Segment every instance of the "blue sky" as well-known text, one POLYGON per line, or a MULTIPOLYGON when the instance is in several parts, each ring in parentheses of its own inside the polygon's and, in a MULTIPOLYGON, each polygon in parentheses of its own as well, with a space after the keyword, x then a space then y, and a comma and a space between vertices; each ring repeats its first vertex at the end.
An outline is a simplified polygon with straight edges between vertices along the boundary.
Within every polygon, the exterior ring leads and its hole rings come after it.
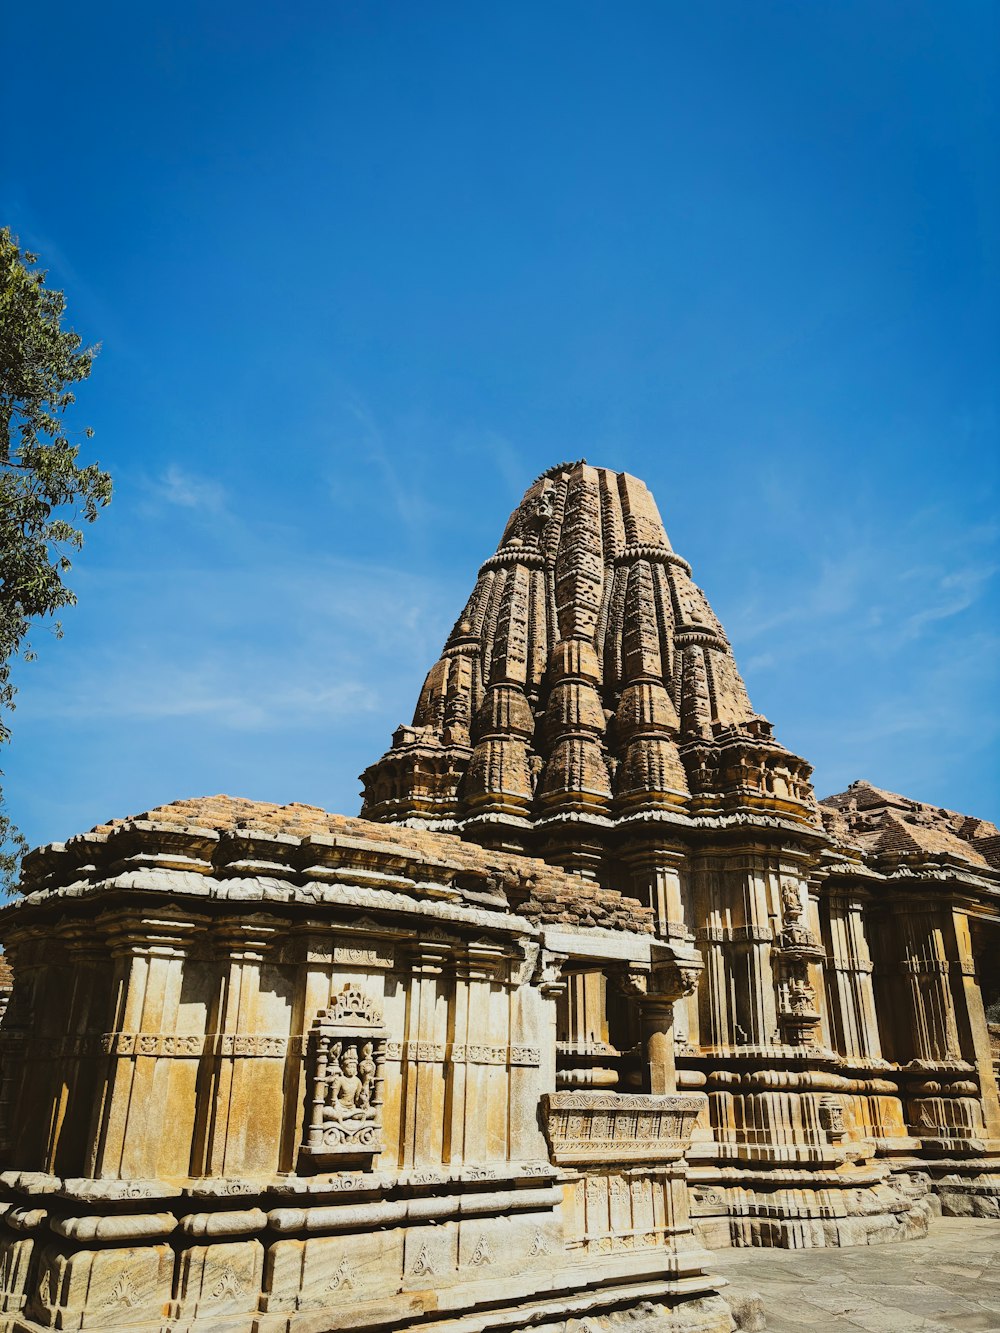
POLYGON ((358 811, 358 772, 385 749, 520 493, 549 464, 575 456, 642 476, 655 492, 669 533, 727 627, 753 699, 787 745, 813 762, 821 795, 860 778, 956 809, 998 817, 998 314, 1000 9, 988 3, 595 3, 226 5, 41 4, 8 13, 4 124, 21 126, 0 154, 2 215, 66 291, 74 327, 104 347, 76 411, 117 488, 73 570, 79 606, 65 615, 62 641, 36 631, 37 662, 18 667, 19 703, 4 764, 10 809, 33 844, 180 797, 221 792, 358 811))

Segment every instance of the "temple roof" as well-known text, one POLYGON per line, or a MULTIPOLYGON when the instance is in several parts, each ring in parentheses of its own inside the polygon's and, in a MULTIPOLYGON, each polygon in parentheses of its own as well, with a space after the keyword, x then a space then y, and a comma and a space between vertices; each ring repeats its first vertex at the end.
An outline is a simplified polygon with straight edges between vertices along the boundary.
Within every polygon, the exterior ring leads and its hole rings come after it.
POLYGON ((580 461, 556 465, 537 478, 509 519, 496 552, 482 564, 473 590, 420 694, 411 725, 398 728, 390 751, 364 773, 366 818, 468 829, 470 822, 489 820, 531 824, 574 817, 620 818, 652 810, 686 813, 754 805, 809 822, 815 820, 808 765, 775 744, 768 721, 754 711, 724 631, 684 559, 673 551, 652 494, 641 480, 580 461))
MULTIPOLYGON (((376 824, 300 803, 282 805, 218 795, 180 800, 125 818, 115 818, 69 840, 35 849, 24 856, 20 888, 25 894, 64 886, 80 878, 96 881, 136 865, 161 865, 229 879, 239 875, 306 885, 316 875, 352 882, 361 872, 362 882, 394 887, 416 896, 516 912, 521 917, 541 925, 583 926, 645 934, 653 931, 650 908, 620 892, 601 887, 535 859, 487 850, 448 834, 376 824)), ((0 953, 0 989, 4 985, 6 964, 0 953)))
POLYGON ((892 793, 860 780, 851 784, 844 792, 824 798, 820 803, 829 831, 863 850, 871 859, 894 855, 923 856, 930 859, 946 856, 956 856, 975 865, 1000 867, 1000 831, 990 822, 892 793))

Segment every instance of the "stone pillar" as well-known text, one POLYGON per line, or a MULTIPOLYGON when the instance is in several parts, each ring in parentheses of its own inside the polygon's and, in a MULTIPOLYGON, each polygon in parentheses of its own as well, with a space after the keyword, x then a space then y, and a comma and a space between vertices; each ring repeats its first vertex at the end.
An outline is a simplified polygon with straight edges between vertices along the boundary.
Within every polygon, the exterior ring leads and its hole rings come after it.
MULTIPOLYGON (((116 1005, 113 1030, 103 1038, 107 1054, 105 1099, 98 1103, 90 1144, 87 1174, 97 1179, 129 1179, 184 1174, 188 1168, 194 1103, 193 1096, 171 1101, 171 1065, 184 961, 195 933, 205 930, 208 921, 169 909, 144 917, 138 908, 101 914, 96 924, 109 942, 115 974, 116 1005)), ((196 1057, 205 1038, 197 1038, 196 1057)))
POLYGON ((674 1055, 673 1020, 673 999, 654 994, 648 995, 640 1002, 642 1035, 647 1064, 650 1093, 657 1094, 675 1092, 677 1088, 674 1055))
POLYGON ((964 1058, 977 1065, 984 1122, 987 1137, 1000 1140, 1000 1107, 989 1032, 972 946, 969 914, 955 904, 950 910, 956 957, 953 973, 953 984, 960 1036, 964 1058))
POLYGON ((829 1044, 841 1055, 865 1061, 880 1060, 883 1055, 872 979, 873 963, 865 928, 864 913, 869 894, 857 884, 847 889, 827 890, 821 897, 821 930, 827 953, 825 968, 829 1044))
POLYGON ((654 1095, 677 1092, 673 1026, 675 1002, 696 990, 701 972, 701 965, 693 949, 688 956, 653 963, 651 968, 628 967, 621 978, 622 989, 638 1001, 640 1013, 640 1027, 649 1092, 654 1095))
POLYGON ((908 1004, 912 1058, 933 1062, 951 1061, 963 1058, 951 984, 951 960, 948 953, 945 924, 937 904, 925 900, 893 899, 892 912, 900 946, 900 962, 908 1004))
POLYGON ((410 995, 401 1074, 403 1081, 402 1118, 403 1166, 439 1166, 442 1158, 445 1105, 445 1083, 444 1068, 451 980, 448 975, 454 945, 428 938, 415 940, 409 948, 410 995))
POLYGON ((503 947, 479 940, 455 951, 455 996, 451 1027, 455 1033, 452 1061, 448 1064, 450 1123, 462 1137, 462 1156, 458 1160, 477 1163, 507 1158, 508 1058, 510 1038, 508 1004, 495 1004, 494 987, 507 960, 503 947), (460 1107, 463 1123, 460 1131, 455 1124, 460 1107))

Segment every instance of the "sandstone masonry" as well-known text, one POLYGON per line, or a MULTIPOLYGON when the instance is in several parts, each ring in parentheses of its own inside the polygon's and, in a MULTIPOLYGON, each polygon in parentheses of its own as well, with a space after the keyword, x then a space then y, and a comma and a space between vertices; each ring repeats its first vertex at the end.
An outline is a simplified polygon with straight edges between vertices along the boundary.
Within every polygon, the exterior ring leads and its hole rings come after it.
POLYGON ((0 1031, 0 1333, 59 1328, 319 1333, 332 1329, 535 1330, 630 1327, 665 1333, 721 1333, 733 1326, 705 1247, 869 1244, 923 1234, 930 1210, 1000 1216, 1000 1116, 989 1013, 1000 1000, 1000 836, 994 826, 858 784, 818 805, 806 762, 783 748, 751 705, 723 629, 668 541, 651 495, 639 480, 575 462, 552 467, 526 492, 424 686, 412 721, 366 774, 362 819, 220 797, 175 803, 38 850, 24 860, 24 898, 0 912, 13 978, 0 976, 9 1004, 0 1031))

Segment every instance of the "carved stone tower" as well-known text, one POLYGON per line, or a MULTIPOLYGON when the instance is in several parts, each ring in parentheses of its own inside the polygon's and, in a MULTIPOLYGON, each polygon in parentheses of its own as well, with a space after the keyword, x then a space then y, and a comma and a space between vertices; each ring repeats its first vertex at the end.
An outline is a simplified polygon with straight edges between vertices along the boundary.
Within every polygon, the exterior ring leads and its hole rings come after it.
POLYGON ((753 710, 724 631, 683 559, 672 550, 653 497, 641 480, 578 462, 554 466, 537 479, 509 520, 496 553, 483 563, 474 589, 420 695, 411 726, 398 728, 390 750, 366 772, 363 817, 451 831, 495 849, 533 851, 556 864, 596 878, 642 828, 692 817, 754 811, 809 825, 819 824, 807 764, 775 743, 769 723, 753 710))

